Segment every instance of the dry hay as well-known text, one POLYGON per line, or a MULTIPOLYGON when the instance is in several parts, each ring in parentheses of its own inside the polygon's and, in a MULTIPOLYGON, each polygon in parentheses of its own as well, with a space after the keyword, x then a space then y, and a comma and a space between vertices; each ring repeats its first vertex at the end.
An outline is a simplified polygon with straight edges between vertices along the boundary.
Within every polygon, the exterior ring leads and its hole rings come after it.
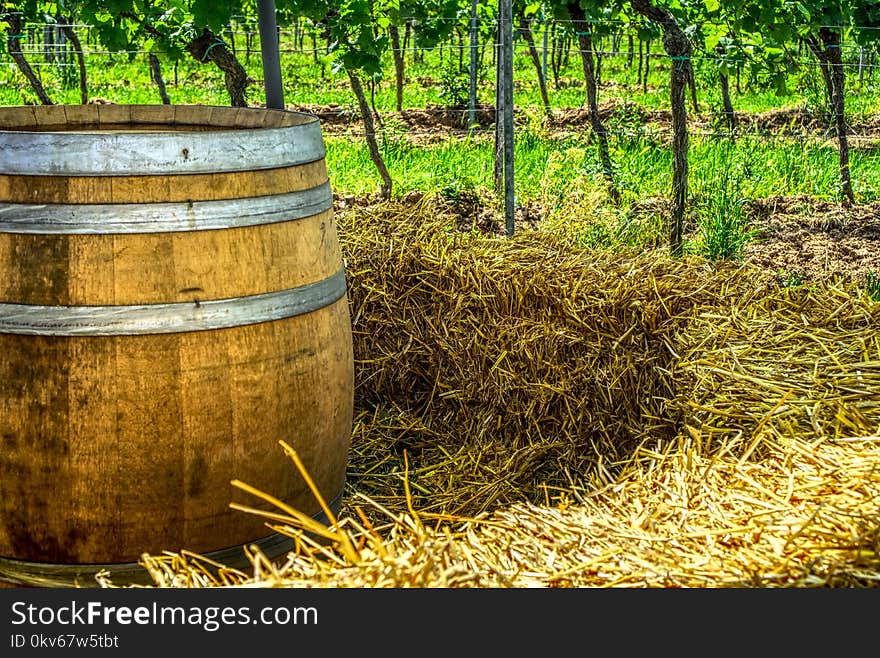
POLYGON ((410 475, 416 507, 424 511, 471 515, 541 493, 540 486, 567 487, 598 471, 597 466, 622 459, 647 437, 671 438, 676 435, 679 410, 669 405, 677 393, 672 367, 678 351, 673 342, 697 309, 728 297, 760 293, 753 280, 735 276, 737 265, 711 266, 699 259, 670 259, 658 253, 589 252, 545 231, 522 231, 510 239, 459 233, 429 198, 414 206, 387 206, 356 210, 344 218, 341 228, 346 254, 358 370, 356 395, 362 414, 357 418, 351 478, 356 489, 384 500, 401 498, 400 455, 405 448, 415 463, 410 475), (362 460, 358 446, 367 446, 362 460))
MULTIPOLYGON (((549 506, 523 502, 474 519, 454 519, 410 512, 388 515, 389 523, 374 529, 350 516, 327 528, 325 543, 310 541, 298 519, 278 515, 272 528, 303 540, 299 549, 277 565, 254 553, 252 573, 226 570, 219 574, 196 555, 146 556, 143 562, 158 587, 393 587, 492 587, 535 588, 590 587, 880 587, 880 524, 878 520, 880 436, 860 440, 808 442, 796 438, 781 444, 767 444, 762 460, 738 458, 729 452, 706 456, 690 439, 669 443, 661 449, 642 448, 615 482, 589 493, 574 492, 566 501, 549 506)), ((363 498, 359 504, 375 504, 363 498)))
POLYGON ((464 233, 428 198, 415 203, 352 208, 340 216, 355 339, 357 408, 347 494, 339 519, 325 528, 255 491, 271 529, 298 537, 300 549, 276 565, 255 552, 253 573, 219 569, 195 555, 173 554, 143 557, 157 587, 343 587, 870 587, 880 582, 880 306, 851 285, 831 280, 800 288, 781 288, 770 273, 746 266, 650 253, 584 251, 550 227, 505 238, 464 233))

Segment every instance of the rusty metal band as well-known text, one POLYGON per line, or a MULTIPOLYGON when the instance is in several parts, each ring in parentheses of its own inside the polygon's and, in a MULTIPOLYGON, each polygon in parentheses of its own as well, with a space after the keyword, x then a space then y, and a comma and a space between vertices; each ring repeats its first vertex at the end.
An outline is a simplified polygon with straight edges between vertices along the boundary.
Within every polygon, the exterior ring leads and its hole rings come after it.
POLYGON ((46 176, 127 176, 238 172, 287 167, 313 162, 326 156, 320 122, 313 121, 299 125, 276 128, 238 129, 207 131, 126 132, 122 131, 63 132, 3 131, 0 141, 0 174, 46 176))
MULTIPOLYGON (((36 562, 0 557, 0 581, 21 586, 42 587, 98 587, 95 575, 105 571, 115 586, 152 584, 152 579, 145 567, 138 563, 74 564, 59 564, 36 562)), ((270 560, 279 559, 295 549, 295 539, 282 534, 278 533, 245 544, 249 547, 256 547, 270 560)), ((229 569, 244 570, 252 567, 242 545, 200 554, 204 557, 229 569)), ((328 505, 335 516, 340 512, 344 486, 328 505)), ((327 527, 330 521, 322 511, 311 517, 327 527)), ((199 562, 210 570, 218 570, 212 564, 199 562)), ((322 541, 321 537, 314 536, 315 540, 322 541)))
POLYGON ((346 282, 344 269, 340 269, 337 273, 321 281, 285 290, 242 297, 213 300, 160 304, 105 306, 53 306, 0 303, 0 333, 51 336, 108 336, 177 333, 228 328, 288 318, 318 310, 339 300, 346 294, 346 282))
POLYGON ((0 232, 30 234, 121 234, 211 230, 253 226, 305 218, 329 210, 333 203, 331 187, 328 181, 316 187, 291 193, 247 198, 183 203, 103 204, 46 204, 0 203, 0 232))

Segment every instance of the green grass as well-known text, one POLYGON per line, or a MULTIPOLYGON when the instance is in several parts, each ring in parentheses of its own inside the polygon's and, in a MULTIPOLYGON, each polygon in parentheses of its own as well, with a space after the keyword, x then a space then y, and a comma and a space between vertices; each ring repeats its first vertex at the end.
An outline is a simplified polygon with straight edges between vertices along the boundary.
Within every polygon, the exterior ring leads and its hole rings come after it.
MULTIPOLYGON (((665 241, 661 206, 644 206, 647 199, 670 196, 672 156, 668 143, 646 134, 639 118, 616 115, 609 123, 611 156, 623 202, 618 209, 608 203, 600 164, 587 125, 562 134, 549 132, 540 124, 540 100, 535 69, 524 49, 518 49, 515 65, 517 110, 529 120, 516 133, 516 197, 519 202, 539 201, 553 221, 577 220, 585 245, 650 244, 665 241)), ((742 136, 735 141, 692 134, 690 145, 689 213, 693 238, 687 249, 719 258, 737 257, 750 236, 745 213, 746 201, 776 195, 804 194, 828 200, 839 199, 838 153, 833 141, 742 136)), ((381 151, 395 184, 395 196, 415 190, 438 193, 492 188, 494 148, 491 129, 466 138, 451 136, 413 142, 389 121, 379 135, 381 151)), ((329 58, 285 52, 282 59, 285 99, 290 105, 337 105, 353 110, 356 106, 345 75, 332 73, 329 58)), ((87 58, 89 95, 120 103, 160 103, 158 89, 150 80, 146 56, 91 54, 87 58)), ((425 53, 424 61, 414 62, 408 52, 404 108, 418 108, 448 102, 450 90, 466 88, 467 75, 457 71, 458 50, 446 48, 425 53)), ((625 99, 649 109, 668 109, 668 61, 653 58, 647 93, 637 81, 635 65, 628 68, 625 55, 604 58, 600 100, 625 99)), ((362 139, 325 133, 331 182, 336 193, 360 195, 377 191, 381 183, 362 139)), ((187 59, 175 67, 165 64, 164 75, 172 104, 202 103, 226 105, 229 101, 219 69, 187 59)), ((764 89, 733 90, 735 109, 744 112, 759 112, 786 107, 815 108, 823 103, 815 70, 808 68, 790 78, 791 93, 785 97, 764 89)), ((857 200, 866 203, 880 197, 880 157, 874 149, 851 150, 851 172, 857 200)), ((550 100, 554 108, 581 107, 587 104, 580 59, 574 51, 561 72, 559 89, 548 80, 550 100)), ((79 103, 79 91, 73 69, 30 58, 55 103, 79 103)), ((36 103, 36 96, 8 58, 0 57, 0 105, 36 103)), ((849 80, 847 107, 851 120, 876 113, 880 107, 880 79, 868 78, 860 89, 855 79, 849 80)), ((716 111, 721 104, 716 74, 710 62, 695 59, 701 112, 716 111)), ((385 79, 364 85, 372 103, 382 113, 395 109, 395 89, 389 52, 385 79)), ((258 40, 249 59, 239 50, 239 58, 254 80, 248 94, 251 101, 263 100, 258 40)), ((494 103, 494 68, 487 52, 480 73, 479 102, 494 103)))
MULTIPOLYGON (((290 104, 355 105, 344 74, 332 73, 330 57, 321 51, 317 60, 312 53, 290 53, 289 43, 281 50, 285 100, 290 104)), ((160 102, 158 93, 150 81, 146 56, 137 53, 130 63, 126 54, 102 55, 99 45, 85 46, 98 52, 86 54, 90 96, 107 98, 115 102, 160 102)), ((626 53, 603 57, 600 101, 622 96, 649 109, 667 109, 669 102, 669 64, 658 42, 653 43, 647 94, 637 80, 637 54, 630 67, 626 53)), ((447 46, 423 53, 423 61, 413 62, 411 51, 407 51, 404 108, 422 108, 431 103, 444 103, 444 72, 457 69, 459 61, 468 67, 469 53, 466 40, 462 59, 456 46, 447 46)), ((737 111, 760 112, 783 107, 811 107, 820 106, 818 69, 807 60, 802 72, 789 76, 789 96, 779 96, 771 90, 749 87, 743 76, 741 92, 735 89, 735 79, 731 80, 734 107, 737 111)), ((164 73, 172 103, 229 103, 220 72, 214 67, 187 59, 179 64, 177 85, 171 64, 165 64, 164 73)), ((554 87, 552 74, 548 70, 548 91, 553 107, 582 107, 587 102, 579 53, 572 50, 560 75, 561 87, 554 87)), ((33 54, 29 58, 55 102, 79 102, 78 90, 70 68, 44 62, 33 54)), ((541 106, 536 72, 523 43, 518 41, 515 63, 516 101, 519 107, 537 112, 541 106)), ((852 116, 863 116, 880 110, 880 77, 871 69, 863 87, 859 88, 854 69, 849 69, 847 109, 852 116)), ((7 105, 37 100, 5 52, 0 55, 0 103, 7 105)), ((701 111, 716 111, 720 106, 720 93, 713 61, 694 58, 701 111)), ((262 100, 259 37, 254 38, 250 58, 244 52, 244 37, 237 35, 238 57, 256 83, 250 89, 251 101, 262 100)), ((383 112, 396 108, 392 58, 390 52, 385 56, 385 77, 373 87, 375 107, 383 112)), ((483 50, 478 101, 488 103, 494 102, 494 65, 490 50, 483 50)), ((304 48, 311 49, 310 39, 304 39, 304 48)), ((466 84, 467 73, 459 74, 466 84)), ((540 35, 536 34, 537 44, 541 44, 540 35)))
MULTIPOLYGON (((117 103, 136 103, 152 104, 161 103, 158 87, 151 83, 147 59, 139 57, 131 61, 122 55, 95 55, 86 58, 89 99, 102 98, 117 103)), ((194 63, 179 67, 177 84, 174 83, 174 66, 166 65, 163 70, 169 96, 173 104, 203 103, 229 105, 229 97, 225 90, 222 73, 214 66, 201 65, 194 63)), ((33 61, 32 66, 55 104, 80 103, 80 95, 77 78, 69 76, 75 67, 33 61)), ((39 104, 38 98, 21 73, 10 62, 0 59, 0 83, 0 105, 39 104)))
MULTIPOLYGON (((805 194, 828 200, 839 198, 837 151, 833 146, 788 140, 699 138, 692 140, 689 156, 690 207, 696 238, 688 249, 715 258, 736 258, 750 237, 745 209, 746 201, 777 195, 805 194)), ((596 149, 585 136, 558 139, 522 130, 515 140, 516 194, 518 201, 538 201, 552 214, 582 218, 596 211, 597 200, 604 201, 605 188, 596 149)), ((615 244, 649 244, 663 239, 657 218, 633 217, 632 206, 652 197, 670 195, 672 158, 668 147, 655 140, 611 138, 612 154, 624 203, 620 210, 606 208, 584 234, 584 244, 608 246, 615 244)), ((395 196, 414 190, 441 193, 446 189, 492 188, 494 148, 491 138, 463 139, 452 137, 435 144, 415 143, 401 136, 385 137, 379 143, 395 185, 395 196)), ((346 194, 374 193, 381 185, 363 142, 330 135, 326 137, 328 166, 335 191, 346 194)), ((861 203, 876 200, 880 189, 880 159, 870 152, 852 151, 852 175, 861 203)))
POLYGON ((867 294, 875 301, 880 302, 880 275, 872 271, 869 271, 866 276, 865 287, 867 294))

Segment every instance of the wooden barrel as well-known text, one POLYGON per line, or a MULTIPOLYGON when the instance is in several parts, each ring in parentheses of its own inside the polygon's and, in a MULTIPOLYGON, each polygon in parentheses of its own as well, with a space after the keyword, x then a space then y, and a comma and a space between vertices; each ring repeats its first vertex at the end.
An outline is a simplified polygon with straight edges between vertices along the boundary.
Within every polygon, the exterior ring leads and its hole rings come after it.
POLYGON ((257 544, 272 558, 291 548, 289 539, 273 532, 263 518, 230 508, 230 502, 273 509, 230 484, 239 479, 318 519, 322 508, 278 441, 294 446, 325 501, 338 511, 348 458, 353 402, 353 349, 344 268, 338 244, 320 124, 312 115, 277 110, 200 106, 86 105, 0 108, 0 579, 18 585, 95 586, 94 573, 107 568, 115 583, 142 582, 147 572, 137 564, 143 553, 189 550, 233 566, 248 566, 242 546, 257 544))

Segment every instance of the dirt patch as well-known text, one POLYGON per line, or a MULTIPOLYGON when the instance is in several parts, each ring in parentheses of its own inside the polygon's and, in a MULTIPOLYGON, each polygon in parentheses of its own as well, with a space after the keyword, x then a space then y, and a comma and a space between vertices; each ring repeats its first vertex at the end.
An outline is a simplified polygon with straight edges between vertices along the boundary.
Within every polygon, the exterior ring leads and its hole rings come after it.
MULTIPOLYGON (((466 131, 467 106, 428 104, 425 108, 407 109, 400 112, 383 112, 376 117, 377 128, 386 127, 415 133, 438 132, 442 135, 448 135, 450 131, 466 131)), ((331 134, 349 131, 355 128, 362 129, 362 123, 359 109, 355 106, 344 106, 336 104, 327 105, 288 105, 289 110, 307 113, 315 116, 321 121, 324 131, 331 134)), ((481 103, 475 107, 475 122, 481 128, 492 127, 495 122, 495 110, 493 105, 481 103)))
POLYGON ((320 121, 324 129, 333 132, 355 125, 360 125, 361 121, 359 112, 356 107, 343 106, 335 103, 327 105, 288 105, 287 109, 293 111, 302 112, 316 116, 320 121))
POLYGON ((757 113, 734 112, 738 129, 743 132, 783 136, 802 135, 826 131, 829 127, 820 117, 801 108, 789 108, 757 113))
MULTIPOLYGON (((391 117, 402 122, 412 129, 417 130, 430 130, 440 128, 445 128, 455 130, 463 130, 467 128, 468 110, 467 105, 444 105, 428 104, 425 109, 408 109, 398 113, 392 113, 391 117)), ((495 122, 495 107, 485 103, 479 103, 475 108, 475 123, 481 128, 491 127, 495 122)))
MULTIPOLYGON (((787 108, 758 113, 735 113, 740 130, 747 133, 778 136, 812 136, 820 138, 835 138, 836 134, 834 127, 824 118, 803 108, 787 108)), ((848 134, 854 147, 871 146, 871 141, 880 140, 880 114, 862 117, 850 117, 848 134)))
MULTIPOLYGON (((448 105, 430 104, 423 108, 406 109, 401 112, 383 112, 377 116, 377 128, 397 131, 418 142, 443 140, 452 135, 466 135, 467 106, 461 105, 448 105)), ((735 112, 738 134, 777 137, 808 137, 822 140, 834 138, 834 132, 823 118, 803 108, 787 108, 758 113, 735 112)), ((608 131, 613 134, 647 134, 671 140, 672 126, 671 110, 650 110, 628 100, 612 99, 599 103, 599 117, 608 131)), ((586 106, 554 109, 549 119, 523 108, 517 108, 514 119, 517 125, 526 125, 537 120, 551 133, 575 130, 589 132, 591 128, 589 111, 586 106)), ((363 129, 359 111, 355 105, 289 105, 288 109, 313 114, 320 119, 326 134, 338 134, 363 129)), ((851 147, 858 149, 880 148, 880 115, 852 119, 849 129, 851 147)), ((709 109, 703 104, 698 114, 688 105, 688 124, 692 134, 713 134, 727 131, 727 126, 720 112, 709 109)), ((480 102, 476 109, 476 125, 484 132, 495 125, 496 115, 494 105, 480 102)))
POLYGON ((802 196, 774 197, 752 203, 751 208, 756 239, 748 244, 744 254, 747 259, 769 270, 776 271, 782 280, 807 282, 834 277, 841 277, 864 285, 869 273, 880 276, 880 202, 847 208, 840 205, 801 195, 802 196))
MULTIPOLYGON (((758 113, 736 112, 737 134, 779 137, 813 137, 819 139, 834 138, 834 129, 820 116, 803 108, 785 108, 758 113)), ((670 109, 650 110, 626 100, 614 99, 601 102, 598 107, 599 117, 610 133, 644 132, 667 136, 672 134, 672 115, 670 109)), ((727 131, 726 120, 720 112, 709 109, 703 104, 700 112, 694 112, 688 103, 688 126, 691 133, 710 134, 727 131)), ((849 131, 853 147, 872 147, 880 143, 880 115, 852 121, 849 131)), ((560 129, 582 128, 589 129, 590 123, 588 107, 556 109, 550 127, 560 129)))
MULTIPOLYGON (((671 112, 664 110, 649 110, 635 103, 617 100, 599 102, 598 108, 599 118, 603 123, 615 125, 624 124, 630 124, 634 126, 642 126, 652 124, 671 125, 671 112)), ((565 108, 554 110, 551 126, 568 127, 589 127, 590 123, 589 109, 585 107, 565 108)))
MULTIPOLYGON (((795 196, 777 196, 751 202, 747 208, 755 238, 746 245, 743 257, 765 270, 775 272, 780 282, 793 283, 823 280, 835 277, 865 285, 869 275, 880 277, 880 202, 847 208, 841 205, 803 195, 795 196)), ((451 227, 463 232, 475 232, 486 235, 507 235, 503 206, 489 189, 457 191, 433 196, 434 206, 449 217, 451 227)), ((518 205, 515 212, 514 231, 536 229, 547 216, 547 209, 538 201, 529 200, 518 205)), ((629 214, 634 218, 650 215, 668 215, 671 203, 664 197, 649 197, 633 205, 629 214)), ((380 202, 376 195, 355 196, 336 195, 335 202, 337 212, 380 202)), ((419 191, 411 191, 399 198, 402 204, 412 206, 422 203, 428 195, 419 191)))

